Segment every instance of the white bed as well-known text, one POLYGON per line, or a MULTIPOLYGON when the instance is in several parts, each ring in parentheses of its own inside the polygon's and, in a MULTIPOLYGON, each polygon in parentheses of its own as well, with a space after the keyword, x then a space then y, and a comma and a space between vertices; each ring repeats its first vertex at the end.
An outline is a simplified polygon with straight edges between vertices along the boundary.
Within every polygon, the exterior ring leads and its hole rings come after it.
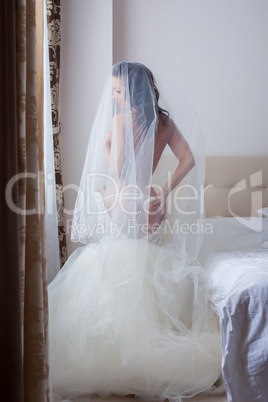
POLYGON ((228 401, 238 402, 268 401, 268 267, 268 219, 253 218, 252 223, 258 230, 244 226, 234 218, 220 218, 206 220, 213 226, 213 234, 205 236, 199 259, 209 275, 206 287, 211 301, 220 319, 222 351, 222 371, 225 388, 227 393, 228 401), (263 230, 259 231, 261 225, 263 230))
MULTIPOLYGON (((259 218, 257 211, 263 207, 268 207, 268 157, 234 156, 229 157, 221 156, 210 156, 206 158, 205 208, 207 217, 205 223, 211 228, 205 236, 199 256, 199 260, 209 275, 205 285, 213 307, 219 316, 222 345, 222 372, 224 384, 229 402, 239 402, 268 401, 268 218, 259 218)), ((173 172, 174 168, 167 155, 165 162, 173 172)))
POLYGON ((268 218, 257 217, 259 208, 268 207, 268 157, 206 157, 206 183, 205 202, 207 218, 206 223, 212 225, 213 233, 205 235, 199 258, 208 274, 207 290, 211 301, 219 315, 222 344, 222 373, 228 401, 239 402, 268 401, 268 218))

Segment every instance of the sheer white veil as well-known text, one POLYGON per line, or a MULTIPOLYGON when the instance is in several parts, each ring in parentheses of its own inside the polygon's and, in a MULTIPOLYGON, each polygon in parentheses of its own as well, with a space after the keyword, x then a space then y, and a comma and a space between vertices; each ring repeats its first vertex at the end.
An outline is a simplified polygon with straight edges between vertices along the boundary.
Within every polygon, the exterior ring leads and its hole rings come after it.
POLYGON ((202 187, 204 175, 202 135, 198 118, 192 106, 174 91, 162 86, 160 99, 158 90, 161 86, 161 82, 156 83, 151 71, 140 63, 121 62, 113 66, 107 78, 90 135, 87 153, 74 213, 71 240, 86 243, 104 240, 107 238, 125 236, 132 239, 146 238, 157 226, 147 226, 152 222, 156 222, 155 211, 148 213, 155 157, 155 141, 160 115, 164 120, 164 125, 169 125, 172 120, 178 128, 178 133, 176 156, 171 151, 169 156, 164 155, 169 153, 164 150, 153 179, 157 194, 160 189, 159 185, 164 185, 171 176, 170 166, 178 164, 185 147, 189 147, 193 155, 195 165, 173 192, 167 204, 167 217, 165 225, 166 239, 177 248, 183 249, 185 253, 195 255, 200 245, 200 230, 192 224, 199 225, 202 214, 202 187), (165 163, 169 159, 169 166, 165 163))
POLYGON ((62 356, 71 354, 71 363, 62 366, 59 358, 55 363, 60 389, 75 391, 65 378, 72 380, 74 372, 76 391, 104 391, 122 394, 134 393, 138 396, 154 395, 160 400, 178 401, 179 395, 188 397, 211 387, 218 377, 220 369, 219 337, 215 317, 203 288, 204 272, 196 259, 202 240, 203 194, 204 166, 203 139, 198 118, 192 106, 157 76, 156 82, 149 68, 139 63, 121 62, 113 66, 108 76, 90 134, 86 158, 73 218, 72 240, 86 244, 73 253, 50 287, 50 301, 54 332, 51 337, 60 334, 57 348, 62 350, 61 334, 70 341, 67 354, 63 348, 62 356), (166 217, 157 207, 164 193, 166 197, 166 217))
MULTIPOLYGON (((198 118, 192 106, 174 91, 162 86, 158 79, 157 84, 150 69, 139 63, 121 62, 112 67, 105 84, 103 92, 90 135, 87 153, 78 196, 75 206, 71 240, 98 245, 100 249, 101 272, 104 276, 108 260, 114 259, 114 241, 122 240, 120 256, 116 256, 119 265, 124 266, 124 275, 119 278, 114 276, 114 298, 118 298, 119 305, 126 303, 131 311, 140 300, 136 290, 142 283, 146 268, 148 245, 152 243, 165 244, 157 248, 155 259, 153 279, 161 303, 170 319, 174 318, 174 325, 182 330, 177 311, 178 305, 185 302, 183 291, 178 297, 174 287, 193 270, 197 268, 196 257, 202 242, 202 232, 200 224, 202 219, 204 166, 203 147, 203 139, 198 118), (173 173, 182 162, 186 149, 193 155, 194 166, 182 176, 182 180, 167 197, 167 218, 159 225, 158 215, 154 209, 151 214, 152 186, 157 194, 166 183, 170 181, 173 173), (172 150, 165 149, 156 168, 156 162, 159 157, 155 145, 156 141, 161 144, 162 138, 158 131, 161 118, 161 123, 167 130, 174 125, 172 132, 172 150), (162 261, 169 257, 171 251, 174 262, 172 272, 166 272, 162 261), (158 90, 161 86, 161 97, 158 90)), ((118 308, 117 332, 126 318, 118 308)), ((185 291, 189 300, 194 297, 187 284, 185 291)), ((202 325, 208 325, 208 320, 204 319, 202 325)))
POLYGON ((202 244, 205 227, 205 217, 204 196, 205 172, 204 141, 199 117, 195 109, 186 98, 179 93, 166 79, 157 75, 157 85, 160 94, 159 105, 168 110, 170 116, 176 125, 178 132, 174 134, 176 145, 172 150, 167 146, 161 157, 157 168, 153 176, 153 183, 157 183, 161 186, 164 185, 173 173, 180 162, 186 148, 190 148, 192 154, 194 159, 194 165, 168 197, 167 204, 167 218, 165 222, 164 238, 164 242, 175 250, 185 261, 186 265, 194 263, 202 244), (182 135, 182 141, 179 137, 178 133, 182 135))
POLYGON ((94 240, 118 235, 118 230, 132 238, 139 237, 139 224, 143 218, 141 210, 141 206, 144 201, 149 196, 152 170, 154 143, 154 138, 157 126, 157 101, 149 80, 149 70, 137 63, 120 63, 114 66, 107 79, 91 132, 85 164, 80 185, 80 189, 75 207, 72 231, 72 240, 85 243, 94 240), (102 210, 99 196, 104 198, 104 210, 102 210), (121 96, 121 100, 117 103, 116 99, 117 95, 121 96), (112 223, 108 226, 106 217, 112 223))

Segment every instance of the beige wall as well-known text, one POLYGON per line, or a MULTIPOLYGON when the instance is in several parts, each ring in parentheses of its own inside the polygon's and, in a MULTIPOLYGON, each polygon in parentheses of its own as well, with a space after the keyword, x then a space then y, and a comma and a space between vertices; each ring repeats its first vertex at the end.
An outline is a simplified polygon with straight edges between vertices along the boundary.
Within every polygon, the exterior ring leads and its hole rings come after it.
MULTIPOLYGON (((205 139, 207 155, 268 155, 268 115, 267 111, 268 97, 268 48, 267 44, 268 30, 268 0, 95 0, 62 0, 62 51, 61 84, 62 159, 64 185, 79 183, 91 126, 106 76, 112 64, 122 60, 137 61, 145 64, 154 71, 165 75, 178 91, 182 93, 195 107, 200 117, 205 139)), ((66 207, 72 210, 76 197, 75 192, 67 190, 65 194, 66 207)), ((68 237, 69 250, 73 250, 77 245, 71 244, 68 237)))
POLYGON ((268 4, 267 0, 137 0, 114 0, 114 35, 113 48, 114 62, 125 60, 142 62, 152 69, 156 69, 166 75, 174 84, 177 90, 187 97, 195 107, 200 117, 204 135, 207 155, 268 155, 268 115, 267 111, 268 99, 268 4))
MULTIPOLYGON (((95 114, 107 74, 112 64, 112 0, 62 0, 61 5, 62 53, 61 52, 60 115, 62 127, 61 146, 63 177, 64 185, 79 185, 87 147, 91 125, 95 114)), ((65 190, 65 205, 68 210, 73 209, 76 197, 75 190, 65 190)), ((69 253, 77 247, 77 243, 71 243, 67 234, 69 253)), ((71 214, 67 218, 67 226, 71 221, 71 214)))

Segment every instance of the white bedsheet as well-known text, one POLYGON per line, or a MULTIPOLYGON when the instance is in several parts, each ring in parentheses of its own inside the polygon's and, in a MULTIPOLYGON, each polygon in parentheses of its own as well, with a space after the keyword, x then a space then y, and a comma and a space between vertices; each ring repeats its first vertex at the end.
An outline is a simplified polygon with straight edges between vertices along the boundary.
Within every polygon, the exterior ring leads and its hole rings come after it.
POLYGON ((222 364, 223 379, 229 401, 238 402, 268 401, 268 219, 256 218, 251 218, 251 226, 259 230, 261 225, 262 231, 250 229, 233 218, 207 219, 207 224, 212 225, 213 234, 206 234, 199 258, 208 273, 208 280, 206 284, 209 297, 219 315, 222 340, 222 351, 223 355, 222 364))

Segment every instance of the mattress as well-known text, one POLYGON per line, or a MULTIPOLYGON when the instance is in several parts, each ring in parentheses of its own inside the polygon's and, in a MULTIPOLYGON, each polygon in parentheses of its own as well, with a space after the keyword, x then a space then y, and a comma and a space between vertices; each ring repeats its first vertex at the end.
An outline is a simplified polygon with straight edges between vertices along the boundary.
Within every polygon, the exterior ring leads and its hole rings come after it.
POLYGON ((268 218, 245 218, 238 220, 234 218, 219 218, 206 219, 206 231, 199 258, 207 273, 207 279, 205 285, 207 293, 213 307, 219 316, 220 322, 222 349, 222 373, 228 400, 237 402, 268 401, 268 265, 268 218))

